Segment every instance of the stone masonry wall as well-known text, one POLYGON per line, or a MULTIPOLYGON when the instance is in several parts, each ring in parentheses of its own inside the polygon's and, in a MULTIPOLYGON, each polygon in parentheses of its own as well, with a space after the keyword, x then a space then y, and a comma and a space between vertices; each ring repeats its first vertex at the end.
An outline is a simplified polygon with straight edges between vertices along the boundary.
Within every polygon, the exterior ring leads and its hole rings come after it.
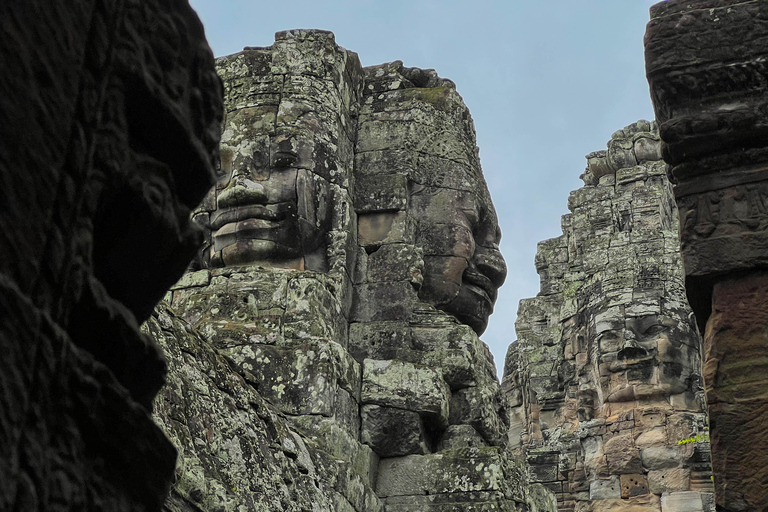
POLYGON ((563 235, 540 243, 535 264, 542 280, 539 296, 521 301, 517 323, 518 340, 509 347, 503 384, 510 406, 510 450, 527 458, 532 482, 541 482, 557 494, 559 511, 645 510, 658 512, 714 510, 706 419, 701 382, 701 343, 684 290, 684 276, 678 243, 676 207, 661 155, 656 124, 640 121, 613 134, 607 150, 589 154, 583 188, 573 191, 568 201, 571 213, 562 217, 563 235))

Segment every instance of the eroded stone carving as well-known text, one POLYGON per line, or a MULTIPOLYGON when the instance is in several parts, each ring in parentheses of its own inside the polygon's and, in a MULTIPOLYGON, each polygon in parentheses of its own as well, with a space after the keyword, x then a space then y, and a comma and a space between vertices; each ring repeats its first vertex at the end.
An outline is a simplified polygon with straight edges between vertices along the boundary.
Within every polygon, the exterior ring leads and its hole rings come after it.
POLYGON ((451 314, 480 334, 484 331, 493 308, 497 290, 506 277, 506 267, 498 249, 501 234, 498 223, 480 167, 472 119, 453 83, 436 75, 434 71, 404 68, 400 61, 366 68, 365 103, 361 111, 360 131, 356 152, 356 188, 355 202, 359 217, 360 242, 370 253, 381 246, 395 242, 414 246, 424 263, 418 295, 419 299, 451 314))
POLYGON ((614 133, 606 151, 588 154, 588 169, 582 177, 587 186, 572 193, 569 202, 570 214, 563 217, 563 236, 540 242, 535 264, 541 277, 541 295, 521 302, 517 325, 518 341, 509 348, 503 385, 510 402, 510 449, 526 456, 535 482, 542 482, 557 493, 559 510, 675 510, 675 506, 701 511, 714 510, 708 443, 677 444, 706 430, 701 377, 701 343, 683 287, 683 269, 676 241, 677 220, 673 197, 660 156, 660 142, 655 124, 641 121, 614 133))
POLYGON ((219 61, 228 100, 221 147, 220 179, 195 218, 210 230, 210 241, 203 251, 204 266, 217 267, 257 264, 268 267, 306 269, 324 271, 328 269, 329 236, 332 230, 347 230, 342 218, 343 197, 349 185, 353 161, 352 146, 355 133, 354 117, 359 103, 360 66, 353 53, 336 47, 332 33, 321 31, 288 31, 279 34, 274 45, 266 48, 252 48, 219 61))

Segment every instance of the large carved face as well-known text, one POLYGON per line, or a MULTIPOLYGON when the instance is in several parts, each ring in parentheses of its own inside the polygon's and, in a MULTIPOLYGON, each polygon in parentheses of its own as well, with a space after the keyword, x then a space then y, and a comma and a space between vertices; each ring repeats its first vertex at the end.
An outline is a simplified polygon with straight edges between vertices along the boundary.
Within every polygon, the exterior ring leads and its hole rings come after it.
POLYGON ((595 322, 594 352, 597 356, 597 366, 603 402, 618 402, 668 397, 687 392, 691 399, 699 383, 698 367, 700 358, 695 333, 687 315, 679 311, 667 310, 660 314, 649 314, 618 319, 599 320, 595 322))
MULTIPOLYGON (((475 177, 469 180, 476 185, 476 190, 461 190, 440 186, 417 186, 410 199, 410 208, 418 222, 417 243, 423 250, 425 266, 424 281, 419 293, 420 298, 451 314, 480 334, 485 330, 497 296, 497 290, 503 283, 506 276, 506 266, 498 247, 501 235, 497 219, 484 183, 475 177)), ((457 166, 445 171, 461 172, 457 166)), ((449 179, 445 181, 468 181, 449 179)))
POLYGON ((336 120, 318 100, 322 98, 322 93, 311 98, 311 90, 329 87, 322 80, 301 76, 286 78, 286 83, 280 85, 279 102, 236 110, 226 116, 222 140, 220 177, 209 201, 213 210, 210 214, 211 245, 209 257, 211 266, 230 266, 256 264, 272 267, 325 270, 325 236, 330 226, 330 186, 327 178, 336 168, 336 155, 330 150, 335 136, 333 131, 336 120))
POLYGON ((365 192, 365 197, 357 197, 356 202, 365 214, 383 210, 385 215, 406 205, 408 222, 415 224, 414 238, 410 238, 410 224, 403 229, 403 239, 420 249, 424 262, 423 281, 419 290, 420 299, 454 316, 480 334, 485 330, 500 286, 506 277, 506 267, 498 247, 501 235, 498 222, 480 166, 473 122, 468 110, 452 81, 440 78, 434 71, 403 67, 401 61, 366 68, 365 106, 363 106, 357 144, 358 159, 356 165, 357 188, 365 192), (379 183, 398 183, 393 177, 406 176, 408 184, 393 191, 384 189, 379 183))

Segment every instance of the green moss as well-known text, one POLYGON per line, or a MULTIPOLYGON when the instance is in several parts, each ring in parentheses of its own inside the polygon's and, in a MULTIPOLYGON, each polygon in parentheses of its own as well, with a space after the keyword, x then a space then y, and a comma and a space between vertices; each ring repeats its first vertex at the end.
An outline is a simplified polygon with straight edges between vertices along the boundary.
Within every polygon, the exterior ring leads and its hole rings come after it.
POLYGON ((566 299, 574 299, 578 291, 582 286, 583 283, 579 281, 570 282, 565 284, 563 292, 563 297, 566 299))
POLYGON ((405 95, 414 99, 420 100, 433 105, 436 109, 445 110, 450 106, 450 87, 441 87, 425 88, 412 88, 403 90, 405 95))

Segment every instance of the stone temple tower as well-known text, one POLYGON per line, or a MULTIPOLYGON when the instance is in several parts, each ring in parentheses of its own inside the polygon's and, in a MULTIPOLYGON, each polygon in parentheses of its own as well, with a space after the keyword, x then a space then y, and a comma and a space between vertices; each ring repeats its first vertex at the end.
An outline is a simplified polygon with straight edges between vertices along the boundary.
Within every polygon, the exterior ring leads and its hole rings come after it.
POLYGON ((562 217, 563 235, 540 243, 535 263, 542 281, 539 296, 521 301, 517 324, 518 341, 509 347, 503 385, 510 404, 510 450, 526 457, 533 481, 542 483, 557 494, 559 510, 714 511, 707 424, 702 391, 700 337, 685 295, 684 276, 679 247, 677 211, 661 154, 657 125, 640 121, 614 133, 607 149, 590 154, 582 188, 572 192, 569 202, 571 213, 562 217))
POLYGON ((280 31, 271 47, 251 47, 216 62, 226 90, 219 181, 193 217, 207 235, 196 264, 173 288, 146 326, 169 356, 169 383, 156 404, 156 419, 181 452, 169 509, 377 512, 555 510, 553 496, 540 486, 525 490, 523 469, 505 451, 508 416, 490 352, 480 339, 507 271, 498 249, 500 230, 479 164, 472 119, 454 84, 431 71, 404 67, 400 61, 362 69, 357 55, 338 46, 331 32, 315 30, 280 31))

